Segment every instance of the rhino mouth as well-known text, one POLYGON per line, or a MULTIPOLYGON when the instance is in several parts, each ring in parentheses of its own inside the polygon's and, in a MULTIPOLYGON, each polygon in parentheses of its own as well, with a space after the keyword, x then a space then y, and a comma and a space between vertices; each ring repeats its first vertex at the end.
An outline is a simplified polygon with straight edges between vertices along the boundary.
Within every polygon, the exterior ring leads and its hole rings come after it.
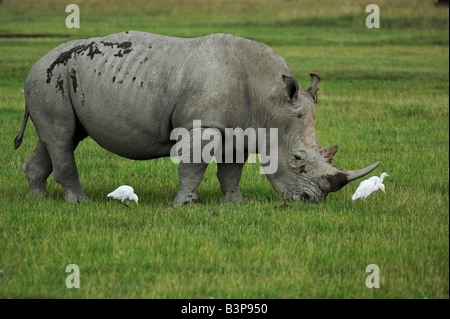
POLYGON ((302 190, 292 191, 280 190, 276 188, 275 189, 280 195, 284 200, 293 201, 300 201, 310 203, 318 203, 322 200, 325 199, 328 193, 322 191, 318 189, 316 190, 309 188, 303 188, 302 190))
POLYGON ((326 195, 321 194, 317 194, 309 192, 303 192, 305 193, 289 195, 286 197, 292 201, 300 201, 310 203, 318 203, 322 200, 325 199, 326 195))

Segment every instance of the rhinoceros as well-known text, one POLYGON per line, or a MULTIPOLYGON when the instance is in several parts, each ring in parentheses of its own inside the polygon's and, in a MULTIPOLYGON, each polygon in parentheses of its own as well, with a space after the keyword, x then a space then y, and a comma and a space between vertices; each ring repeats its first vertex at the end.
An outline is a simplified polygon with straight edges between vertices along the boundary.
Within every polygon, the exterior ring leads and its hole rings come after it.
MULTIPOLYGON (((348 183, 369 173, 378 166, 378 162, 361 170, 347 171, 331 163, 338 146, 327 147, 320 146, 315 133, 315 101, 320 77, 312 72, 311 86, 306 90, 301 87, 283 58, 267 45, 228 34, 214 34, 190 39, 164 36, 135 31, 127 31, 107 36, 73 40, 56 47, 34 64, 25 82, 25 113, 22 127, 14 142, 15 150, 21 145, 28 118, 32 119, 39 137, 36 146, 22 167, 33 195, 47 195, 46 180, 53 171, 54 180, 64 188, 65 200, 72 202, 89 200, 82 189, 73 153, 79 142, 89 136, 106 150, 130 159, 143 160, 170 156, 170 152, 176 141, 169 137, 173 129, 182 127, 192 132, 193 120, 201 120, 202 129, 213 128, 222 132, 227 128, 278 128, 278 169, 274 173, 266 175, 275 190, 285 199, 317 202, 348 183)), ((197 191, 209 162, 192 163, 182 162, 178 165, 179 187, 173 205, 200 202, 197 191)), ((220 200, 234 202, 245 199, 238 190, 244 163, 224 163, 217 163, 217 174, 223 196, 220 200)))

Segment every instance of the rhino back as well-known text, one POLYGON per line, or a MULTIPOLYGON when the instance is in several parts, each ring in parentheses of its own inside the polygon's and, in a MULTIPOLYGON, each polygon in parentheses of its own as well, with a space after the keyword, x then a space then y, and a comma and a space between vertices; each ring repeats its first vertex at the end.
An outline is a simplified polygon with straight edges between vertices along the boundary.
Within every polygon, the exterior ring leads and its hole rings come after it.
POLYGON ((51 102, 60 103, 61 98, 68 103, 65 107, 72 107, 79 121, 90 136, 103 147, 115 153, 129 158, 144 159, 166 155, 172 144, 169 138, 171 122, 170 118, 172 111, 170 107, 173 96, 167 93, 169 80, 176 68, 175 61, 182 61, 183 50, 189 50, 189 41, 184 45, 174 45, 173 42, 183 41, 183 39, 160 36, 130 31, 103 37, 70 41, 55 48, 34 65, 26 81, 25 92, 27 100, 45 100, 47 105, 38 105, 33 107, 44 109, 51 115, 51 102))
POLYGON ((102 37, 70 41, 54 49, 36 63, 29 75, 25 91, 26 95, 33 89, 35 95, 40 88, 46 102, 55 94, 60 94, 74 110, 76 116, 88 134, 103 147, 125 157, 143 159, 167 156, 173 143, 169 138, 172 127, 189 127, 194 119, 202 120, 203 125, 211 127, 247 127, 251 125, 252 113, 251 102, 270 87, 276 73, 290 72, 286 63, 270 48, 262 44, 230 35, 218 34, 192 39, 168 37, 133 31, 129 31, 102 37))

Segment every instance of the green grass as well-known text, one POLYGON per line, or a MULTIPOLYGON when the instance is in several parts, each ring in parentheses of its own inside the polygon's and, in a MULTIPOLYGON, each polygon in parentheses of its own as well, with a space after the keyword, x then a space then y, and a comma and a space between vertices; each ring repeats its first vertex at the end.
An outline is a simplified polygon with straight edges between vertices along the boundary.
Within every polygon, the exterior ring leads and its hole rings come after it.
POLYGON ((13 151, 13 141, 21 125, 24 106, 23 83, 33 63, 66 39, 62 38, 0 38, 0 270, 0 298, 324 298, 449 298, 449 53, 448 8, 438 8, 424 1, 380 1, 381 30, 365 29, 365 1, 323 2, 310 1, 301 5, 295 1, 213 1, 199 0, 180 5, 173 1, 133 2, 122 7, 118 1, 79 1, 81 12, 81 30, 65 29, 65 4, 55 1, 3 2, 0 6, 0 34, 43 34, 73 37, 102 35, 125 30, 136 30, 187 37, 217 32, 227 32, 267 43, 286 59, 303 87, 309 86, 309 71, 322 75, 316 119, 316 132, 323 146, 340 145, 334 163, 347 169, 357 169, 377 161, 383 162, 374 173, 388 172, 393 177, 386 179, 387 196, 376 192, 364 204, 350 199, 359 182, 351 183, 319 204, 292 203, 284 204, 254 163, 245 165, 240 189, 248 201, 239 205, 221 204, 215 165, 210 165, 199 190, 203 205, 174 208, 168 206, 177 192, 177 166, 167 158, 144 162, 127 160, 104 150, 89 138, 82 142, 75 153, 83 186, 91 202, 74 205, 63 202, 63 189, 49 177, 48 183, 49 199, 27 198, 28 186, 21 167, 38 139, 30 121, 20 150, 13 151), (132 184, 140 198, 140 206, 123 209, 105 195, 120 184, 132 184), (365 267, 373 262, 381 268, 381 289, 365 288, 365 267), (81 268, 81 289, 67 289, 65 267, 73 263, 81 268))

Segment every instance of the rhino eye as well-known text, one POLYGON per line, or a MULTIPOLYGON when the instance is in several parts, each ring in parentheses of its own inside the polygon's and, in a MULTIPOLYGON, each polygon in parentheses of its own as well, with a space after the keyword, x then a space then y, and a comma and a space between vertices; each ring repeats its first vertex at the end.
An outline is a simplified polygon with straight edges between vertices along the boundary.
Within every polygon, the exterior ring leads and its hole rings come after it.
POLYGON ((305 152, 303 151, 298 151, 294 153, 293 153, 290 158, 290 164, 296 173, 302 173, 306 172, 304 170, 306 162, 305 160, 307 157, 305 152), (300 169, 300 170, 297 169, 301 168, 300 169))
POLYGON ((306 156, 305 152, 303 151, 298 151, 294 153, 292 159, 294 165, 298 165, 302 163, 305 160, 306 156))

